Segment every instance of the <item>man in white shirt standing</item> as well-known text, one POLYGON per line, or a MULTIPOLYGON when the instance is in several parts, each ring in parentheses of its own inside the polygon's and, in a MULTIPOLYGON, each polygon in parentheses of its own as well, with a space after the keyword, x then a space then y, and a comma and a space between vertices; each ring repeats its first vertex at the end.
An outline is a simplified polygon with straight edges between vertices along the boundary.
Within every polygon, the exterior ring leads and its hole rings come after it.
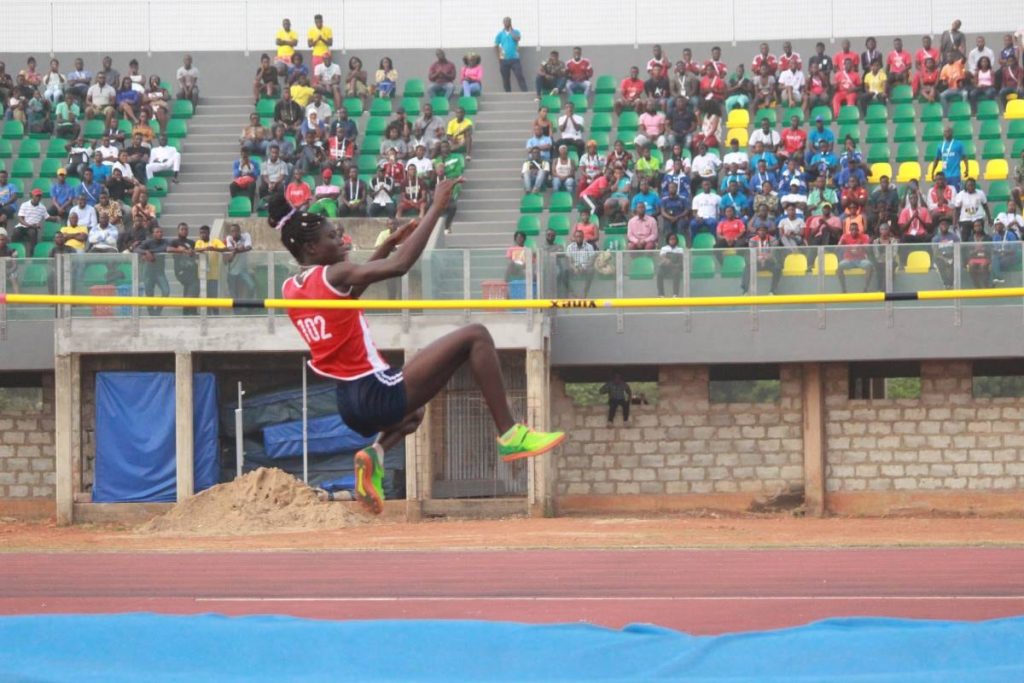
POLYGON ((145 168, 147 180, 152 179, 157 172, 169 170, 173 171, 173 175, 172 182, 177 183, 180 168, 181 156, 176 148, 168 144, 168 140, 166 135, 161 135, 158 146, 153 147, 150 152, 150 159, 145 168))
POLYGON ((183 65, 177 69, 176 78, 179 88, 177 94, 177 98, 190 100, 193 104, 193 108, 197 107, 199 99, 199 90, 198 85, 199 75, 199 71, 193 64, 193 57, 189 54, 185 54, 183 60, 183 65))
POLYGON ((781 91, 781 99, 783 104, 788 107, 792 107, 799 106, 802 102, 805 80, 804 73, 798 69, 799 63, 797 59, 791 59, 789 63, 789 68, 779 75, 779 83, 781 91))

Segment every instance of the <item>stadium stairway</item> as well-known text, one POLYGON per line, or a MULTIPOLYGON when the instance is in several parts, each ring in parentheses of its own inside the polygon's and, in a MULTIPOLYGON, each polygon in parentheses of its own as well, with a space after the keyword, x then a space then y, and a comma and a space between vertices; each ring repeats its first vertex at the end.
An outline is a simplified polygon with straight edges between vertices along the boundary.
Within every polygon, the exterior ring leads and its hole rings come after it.
POLYGON ((469 248, 506 247, 510 245, 519 215, 519 206, 522 195, 520 172, 525 156, 525 143, 531 134, 531 122, 536 117, 537 106, 532 93, 509 93, 488 91, 481 100, 481 110, 474 119, 473 157, 466 170, 466 184, 458 204, 458 212, 444 243, 448 248, 469 248))
POLYGON ((242 127, 253 107, 251 96, 204 96, 189 125, 189 133, 184 144, 180 181, 164 201, 160 224, 167 230, 174 230, 179 222, 189 223, 191 235, 196 236, 200 225, 211 224, 214 219, 224 215, 225 199, 231 176, 232 163, 238 156, 238 138, 242 127))

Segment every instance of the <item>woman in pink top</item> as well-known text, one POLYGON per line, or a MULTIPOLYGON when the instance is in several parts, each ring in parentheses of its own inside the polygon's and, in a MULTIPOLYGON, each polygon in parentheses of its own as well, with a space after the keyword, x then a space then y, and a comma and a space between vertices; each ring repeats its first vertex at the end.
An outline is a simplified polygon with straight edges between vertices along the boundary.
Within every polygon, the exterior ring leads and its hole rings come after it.
POLYGON ((462 87, 463 96, 477 96, 481 93, 482 85, 483 69, 481 63, 480 57, 477 53, 469 52, 463 58, 464 66, 461 71, 462 87))
POLYGON ((982 99, 995 99, 997 91, 995 85, 995 73, 992 69, 989 57, 981 57, 978 61, 976 73, 973 76, 973 86, 969 93, 969 99, 976 113, 977 103, 982 99))

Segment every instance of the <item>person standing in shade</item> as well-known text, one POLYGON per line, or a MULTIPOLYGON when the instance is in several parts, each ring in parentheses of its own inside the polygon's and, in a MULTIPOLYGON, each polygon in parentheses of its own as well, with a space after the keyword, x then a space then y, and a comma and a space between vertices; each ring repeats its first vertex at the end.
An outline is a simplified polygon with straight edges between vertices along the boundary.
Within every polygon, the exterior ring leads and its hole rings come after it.
POLYGON ((515 75, 519 89, 525 93, 528 88, 522 69, 519 53, 519 43, 521 39, 521 34, 519 30, 513 28, 511 18, 506 16, 503 20, 503 28, 496 36, 494 42, 496 55, 499 61, 500 71, 505 92, 511 92, 511 74, 515 75))
POLYGON ((660 249, 658 264, 656 282, 659 297, 665 297, 664 282, 666 278, 671 279, 673 290, 673 296, 678 297, 680 293, 680 288, 683 265, 683 259, 684 249, 679 244, 678 234, 671 232, 667 235, 666 244, 660 249))
MULTIPOLYGON (((177 238, 171 241, 168 251, 174 254, 173 259, 174 275, 183 288, 183 296, 191 298, 199 296, 200 290, 198 271, 198 262, 195 251, 196 242, 189 238, 189 226, 183 222, 178 225, 177 238)), ((183 307, 183 314, 191 316, 198 315, 198 309, 190 307, 183 307)))
POLYGON ((621 406, 624 424, 629 422, 630 403, 632 398, 632 392, 629 386, 623 379, 619 373, 615 373, 610 381, 605 383, 600 389, 600 394, 608 394, 608 427, 612 426, 618 408, 621 406))
MULTIPOLYGON (((155 295, 155 290, 159 288, 162 296, 167 298, 170 294, 170 289, 165 270, 164 255, 168 252, 169 243, 163 236, 162 229, 154 226, 150 238, 143 241, 134 248, 134 252, 140 254, 142 262, 142 272, 145 295, 150 298, 155 295)), ((161 308, 152 306, 147 308, 150 316, 160 315, 161 308)))

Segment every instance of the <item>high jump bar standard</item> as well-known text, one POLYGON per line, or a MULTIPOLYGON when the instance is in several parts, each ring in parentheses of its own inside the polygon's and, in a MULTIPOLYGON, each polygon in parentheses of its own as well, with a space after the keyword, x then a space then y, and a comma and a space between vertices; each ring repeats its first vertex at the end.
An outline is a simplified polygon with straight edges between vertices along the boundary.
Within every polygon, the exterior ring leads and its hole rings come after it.
POLYGON ((535 309, 602 309, 746 306, 776 306, 817 304, 872 303, 904 301, 1017 298, 1024 297, 1024 287, 994 289, 928 290, 917 292, 872 292, 837 294, 749 295, 698 297, 657 297, 594 299, 587 298, 557 299, 372 300, 350 299, 308 300, 268 299, 239 300, 227 298, 67 295, 33 294, 0 294, 0 305, 57 305, 212 308, 317 309, 405 310, 410 309, 435 310, 512 310, 535 309))

